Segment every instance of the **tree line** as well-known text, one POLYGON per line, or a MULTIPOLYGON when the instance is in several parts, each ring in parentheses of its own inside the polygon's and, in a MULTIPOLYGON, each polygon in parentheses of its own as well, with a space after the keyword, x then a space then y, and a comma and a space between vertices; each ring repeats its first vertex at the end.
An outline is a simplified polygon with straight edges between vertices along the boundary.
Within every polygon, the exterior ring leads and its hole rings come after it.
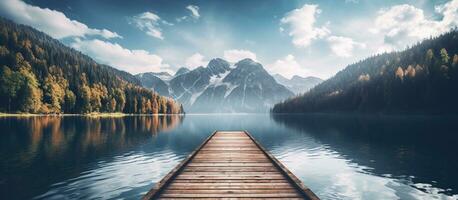
POLYGON ((373 112, 396 113, 458 113, 458 30, 452 30, 437 37, 427 39, 403 51, 382 54, 373 56, 348 66, 343 70, 303 95, 289 99, 274 106, 271 112, 278 113, 336 112, 373 112))
POLYGON ((130 74, 96 62, 89 57, 71 48, 65 46, 61 43, 45 34, 27 26, 16 24, 0 17, 0 112, 17 113, 76 113, 109 112, 165 114, 183 113, 182 105, 170 98, 161 96, 148 89, 141 87, 137 78, 130 74))

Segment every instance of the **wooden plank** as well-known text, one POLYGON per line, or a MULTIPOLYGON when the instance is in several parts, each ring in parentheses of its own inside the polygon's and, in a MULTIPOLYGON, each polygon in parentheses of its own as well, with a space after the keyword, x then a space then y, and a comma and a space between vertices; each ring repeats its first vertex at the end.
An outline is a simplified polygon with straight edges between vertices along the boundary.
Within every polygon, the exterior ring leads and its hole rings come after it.
POLYGON ((268 163, 244 162, 229 162, 231 163, 223 162, 215 162, 211 163, 197 162, 191 162, 187 165, 190 166, 199 167, 209 166, 218 167, 222 166, 241 167, 252 167, 271 166, 275 166, 271 163, 267 162, 268 163))
POLYGON ((215 155, 198 155, 194 158, 197 160, 202 159, 207 160, 222 159, 226 160, 227 159, 240 159, 257 160, 268 160, 265 156, 259 155, 223 155, 219 156, 215 155))
POLYGON ((226 160, 222 159, 218 160, 214 160, 198 159, 200 160, 195 160, 192 162, 197 163, 222 163, 226 164, 235 163, 269 163, 269 160, 256 160, 242 159, 244 160, 238 159, 231 160, 227 159, 226 160))
POLYGON ((263 199, 268 200, 301 200, 305 199, 301 197, 293 198, 284 198, 279 197, 275 198, 162 198, 160 199, 167 200, 265 200, 263 199))
POLYGON ((260 152, 227 152, 223 153, 200 153, 195 156, 195 158, 200 157, 250 157, 250 156, 266 158, 265 155, 260 152))
POLYGON ((259 151, 259 149, 255 147, 205 147, 205 148, 201 150, 205 151, 259 151))
POLYGON ((274 167, 237 167, 223 166, 221 167, 187 167, 182 171, 185 172, 198 172, 196 171, 203 172, 277 172, 278 170, 274 167))
POLYGON ((234 141, 239 142, 247 141, 251 141, 252 140, 248 137, 216 137, 211 141, 214 142, 220 142, 225 141, 230 142, 234 141))
POLYGON ((279 183, 275 184, 269 183, 171 183, 167 188, 167 189, 172 190, 199 190, 206 189, 204 190, 215 189, 255 189, 260 190, 265 189, 263 190, 270 189, 295 189, 289 183, 285 182, 286 183, 279 183))
POLYGON ((282 176, 282 174, 281 173, 277 171, 278 172, 183 172, 178 176, 218 176, 235 177, 250 176, 248 177, 255 176, 265 177, 272 176, 282 176))
POLYGON ((252 136, 245 131, 216 131, 210 136, 189 156, 179 165, 175 168, 151 190, 145 195, 143 199, 230 199, 314 199, 319 199, 309 189, 302 185, 300 181, 263 148, 257 142, 252 136))
POLYGON ((270 161, 266 158, 252 158, 254 159, 246 158, 220 158, 214 157, 216 158, 199 158, 193 159, 193 162, 268 162, 270 161))
POLYGON ((198 176, 200 175, 179 175, 174 179, 178 180, 182 179, 183 180, 196 180, 200 179, 209 180, 261 180, 259 179, 266 180, 270 180, 274 179, 283 180, 285 176, 281 175, 268 175, 258 176, 254 175, 250 176, 230 176, 224 175, 218 176, 204 175, 198 176))
POLYGON ((265 179, 261 180, 251 179, 234 179, 218 180, 212 179, 214 180, 196 179, 192 180, 188 179, 181 179, 179 180, 177 179, 172 182, 174 183, 235 183, 233 184, 238 183, 272 183, 270 184, 279 183, 288 183, 288 181, 283 179, 265 179))
POLYGON ((282 190, 289 189, 294 190, 296 189, 288 184, 278 186, 270 184, 265 186, 253 185, 254 186, 246 185, 229 185, 225 186, 215 185, 197 185, 193 186, 185 185, 181 186, 171 185, 166 189, 169 190, 282 190))
POLYGON ((297 193, 287 193, 267 194, 263 193, 259 194, 255 194, 252 193, 248 194, 165 194, 161 195, 161 197, 168 198, 200 198, 205 197, 212 198, 273 198, 271 197, 279 198, 277 197, 288 198, 294 197, 296 198, 301 196, 297 193))
POLYGON ((279 197, 275 198, 185 198, 181 197, 183 198, 162 198, 160 199, 167 200, 261 200, 265 199, 272 200, 302 200, 305 199, 301 197, 293 198, 283 198, 279 197))
POLYGON ((244 143, 236 144, 234 143, 230 144, 224 143, 210 143, 212 144, 208 144, 207 147, 233 147, 231 148, 237 147, 241 148, 254 147, 252 148, 257 147, 254 144, 250 143, 244 143))
POLYGON ((268 194, 289 193, 298 193, 296 192, 298 191, 293 188, 277 189, 266 190, 252 189, 221 189, 217 190, 199 189, 193 190, 171 189, 167 188, 163 193, 164 194, 268 194))
POLYGON ((244 156, 251 155, 261 155, 265 157, 265 155, 260 151, 240 151, 236 150, 238 151, 202 151, 198 154, 195 156, 201 156, 205 155, 206 156, 213 156, 230 155, 244 156))

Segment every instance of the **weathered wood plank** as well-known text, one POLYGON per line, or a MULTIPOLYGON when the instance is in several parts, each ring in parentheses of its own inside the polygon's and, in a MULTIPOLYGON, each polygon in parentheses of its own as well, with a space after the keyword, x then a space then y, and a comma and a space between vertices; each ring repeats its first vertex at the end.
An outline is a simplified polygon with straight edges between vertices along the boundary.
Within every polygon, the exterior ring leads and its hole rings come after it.
POLYGON ((197 167, 205 167, 209 166, 218 167, 223 166, 242 167, 251 167, 272 166, 272 167, 274 166, 273 164, 268 162, 264 163, 248 162, 207 162, 192 162, 188 164, 188 166, 197 167))
POLYGON ((214 180, 196 179, 191 180, 189 179, 177 179, 173 181, 177 183, 288 183, 288 181, 283 179, 266 179, 262 180, 250 179, 235 179, 231 180, 231 179, 222 180, 218 180, 212 179, 214 180))
POLYGON ((258 176, 254 175, 250 176, 233 176, 223 175, 219 176, 215 175, 216 176, 206 175, 200 175, 202 176, 196 175, 179 175, 175 178, 178 180, 182 179, 183 180, 187 179, 190 180, 202 179, 207 180, 261 180, 268 180, 272 179, 283 180, 285 176, 281 175, 268 175, 258 176))
POLYGON ((301 197, 297 198, 284 198, 278 197, 280 198, 162 198, 160 199, 167 200, 302 200, 305 199, 301 197))
POLYGON ((248 162, 257 163, 263 163, 261 162, 269 163, 269 160, 267 159, 247 159, 239 158, 229 159, 219 158, 221 159, 216 158, 214 159, 196 159, 191 162, 197 163, 199 162, 203 163, 201 162, 213 163, 211 162, 218 163, 224 162, 226 163, 230 163, 237 162, 237 163, 241 162, 250 163, 248 162))
POLYGON ((297 193, 297 192, 294 188, 278 189, 265 190, 251 189, 226 189, 212 190, 204 189, 188 190, 172 189, 168 188, 162 193, 165 194, 269 194, 290 193, 297 193))
POLYGON ((214 189, 255 189, 259 190, 266 189, 295 189, 290 184, 285 182, 286 183, 278 183, 274 184, 270 183, 173 183, 168 186, 167 189, 172 190, 196 190, 203 189, 207 190, 214 189))
POLYGON ((285 193, 267 194, 263 193, 259 194, 255 194, 252 193, 248 194, 165 194, 161 195, 161 197, 168 198, 172 197, 173 198, 197 198, 208 197, 213 198, 211 197, 222 198, 266 198, 277 197, 287 198, 294 197, 296 198, 301 196, 297 193, 285 193))
POLYGON ((183 172, 278 172, 278 170, 274 167, 235 167, 227 166, 223 166, 221 167, 188 167, 183 170, 183 172))
POLYGON ((255 147, 206 147, 201 150, 205 151, 259 151, 259 149, 255 147))
POLYGON ((253 172, 254 171, 249 172, 245 172, 235 171, 237 172, 229 171, 225 171, 211 172, 207 171, 203 172, 199 171, 200 172, 192 171, 184 171, 179 175, 189 175, 208 176, 215 176, 213 175, 222 176, 262 176, 277 175, 281 175, 281 173, 277 171, 271 172, 257 172, 259 171, 253 172))

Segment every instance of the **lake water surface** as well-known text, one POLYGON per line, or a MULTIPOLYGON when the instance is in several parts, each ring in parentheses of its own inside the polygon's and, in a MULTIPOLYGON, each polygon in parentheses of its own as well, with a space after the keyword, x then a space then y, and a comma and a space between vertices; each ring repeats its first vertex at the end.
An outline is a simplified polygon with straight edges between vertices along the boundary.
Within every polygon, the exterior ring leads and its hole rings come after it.
POLYGON ((138 199, 192 151, 215 130, 248 130, 258 141, 284 164, 322 199, 458 199, 458 117, 452 117, 399 116, 343 115, 285 115, 252 114, 248 115, 197 115, 175 116, 134 116, 115 118, 95 118, 74 116, 62 117, 54 117, 0 118, 0 199, 138 199))

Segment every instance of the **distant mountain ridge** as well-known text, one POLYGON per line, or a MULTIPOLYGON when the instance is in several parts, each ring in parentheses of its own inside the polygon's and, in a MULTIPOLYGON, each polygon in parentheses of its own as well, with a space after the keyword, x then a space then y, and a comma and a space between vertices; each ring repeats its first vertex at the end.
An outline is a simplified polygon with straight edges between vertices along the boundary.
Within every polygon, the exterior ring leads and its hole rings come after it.
MULTIPOLYGON (((170 81, 162 81, 168 85, 169 95, 182 103, 187 112, 197 112, 201 113, 206 112, 266 112, 276 103, 294 95, 294 93, 289 90, 284 86, 277 83, 273 77, 265 70, 261 64, 249 59, 245 59, 238 62, 231 66, 229 62, 219 58, 211 60, 206 67, 201 67, 191 70, 181 67, 170 81)), ((156 78, 147 81, 140 78, 143 85, 156 91, 163 95, 167 95, 165 89, 158 87, 163 83, 154 80, 154 84, 149 83, 156 78)), ((140 74, 136 77, 149 77, 145 74, 140 74)))
POLYGON ((182 68, 179 68, 176 72, 174 76, 176 76, 186 73, 190 71, 189 69, 185 67, 180 67, 182 68))
POLYGON ((167 77, 167 79, 162 79, 159 77, 164 77, 164 74, 161 74, 150 72, 146 73, 142 73, 134 76, 139 80, 143 87, 145 87, 151 89, 159 94, 163 96, 170 96, 168 85, 164 80, 169 80, 174 77, 172 77, 169 73, 165 74, 165 77, 167 77))
POLYGON ((285 86, 290 90, 296 94, 302 94, 308 91, 315 86, 322 82, 323 82, 323 80, 317 77, 310 76, 306 77, 302 77, 297 75, 294 75, 291 79, 287 79, 287 78, 279 74, 276 74, 273 76, 277 82, 285 86))
POLYGON ((348 66, 331 78, 318 85, 308 92, 301 96, 287 100, 274 106, 273 112, 278 113, 336 112, 362 112, 403 113, 458 113, 458 30, 454 30, 434 38, 428 39, 408 49, 398 52, 386 53, 368 58, 348 66))

